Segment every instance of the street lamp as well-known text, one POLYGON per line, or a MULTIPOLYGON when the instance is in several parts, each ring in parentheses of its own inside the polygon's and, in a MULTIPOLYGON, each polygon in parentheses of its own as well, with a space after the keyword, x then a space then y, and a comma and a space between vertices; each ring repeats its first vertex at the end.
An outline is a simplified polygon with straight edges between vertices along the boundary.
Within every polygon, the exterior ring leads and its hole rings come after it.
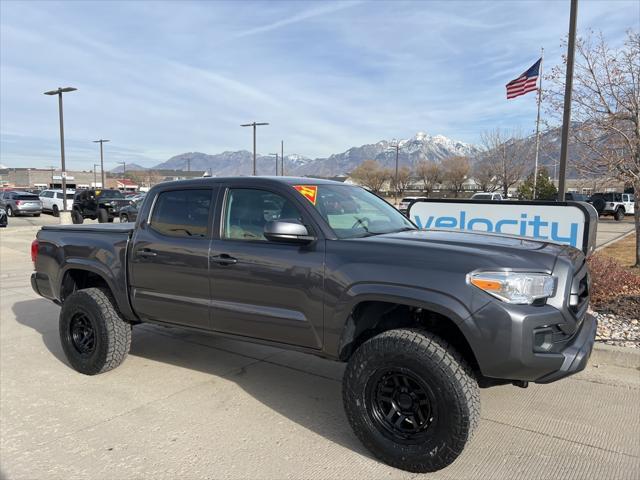
POLYGON ((253 127, 253 176, 256 176, 256 127, 259 126, 269 125, 269 123, 258 123, 254 121, 254 122, 246 124, 242 124, 241 127, 253 127))
POLYGON ((281 176, 283 176, 285 175, 284 170, 284 142, 285 141, 281 140, 281 176))
MULTIPOLYGON (((115 162, 122 165, 123 165, 122 178, 125 178, 126 170, 126 162, 124 161, 118 161, 120 162, 115 162)), ((103 187, 104 189, 104 186, 103 187)))
POLYGON ((395 144, 396 145, 390 145, 393 149, 394 147, 396 151, 395 160, 395 187, 394 189, 395 201, 396 207, 398 204, 398 177, 399 155, 399 143, 396 139, 395 144))
POLYGON ((59 113, 60 142, 61 152, 61 174, 62 180, 63 202, 63 211, 67 212, 66 189, 66 174, 65 161, 64 138, 63 115, 63 110, 62 93, 66 93, 78 90, 73 87, 61 87, 55 90, 44 92, 45 95, 58 95, 59 113))
POLYGON ((105 189, 105 175, 104 171, 103 150, 103 143, 111 141, 107 139, 101 139, 93 141, 93 143, 99 143, 100 145, 100 158, 101 164, 100 162, 101 170, 101 187, 105 189))
POLYGON ((278 176, 278 158, 279 154, 277 153, 272 153, 268 154, 271 156, 275 156, 275 176, 278 176))

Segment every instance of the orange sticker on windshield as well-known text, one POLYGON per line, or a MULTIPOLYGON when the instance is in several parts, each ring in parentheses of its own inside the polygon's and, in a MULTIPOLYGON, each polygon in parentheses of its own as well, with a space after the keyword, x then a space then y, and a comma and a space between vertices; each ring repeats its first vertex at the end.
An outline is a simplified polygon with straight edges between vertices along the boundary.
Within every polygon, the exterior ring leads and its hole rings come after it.
POLYGON ((317 195, 317 191, 318 187, 317 186, 303 185, 296 185, 292 186, 306 198, 314 205, 316 204, 317 195))

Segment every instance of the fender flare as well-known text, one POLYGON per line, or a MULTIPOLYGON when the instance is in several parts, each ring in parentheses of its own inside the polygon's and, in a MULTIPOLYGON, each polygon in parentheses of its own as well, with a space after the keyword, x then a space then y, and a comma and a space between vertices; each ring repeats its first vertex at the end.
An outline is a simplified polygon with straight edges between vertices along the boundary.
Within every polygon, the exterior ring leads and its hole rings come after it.
POLYGON ((454 322, 468 341, 470 336, 464 332, 471 326, 465 321, 472 315, 468 308, 454 297, 444 292, 437 290, 382 283, 360 283, 352 286, 343 293, 333 313, 333 325, 344 325, 338 344, 335 346, 337 357, 342 358, 359 333, 358 328, 351 314, 358 304, 368 301, 385 302, 426 309, 440 314, 454 322))
POLYGON ((117 304, 117 307, 121 314, 129 321, 139 321, 132 309, 130 305, 127 291, 117 287, 112 278, 112 272, 100 263, 92 262, 88 260, 79 258, 68 259, 61 268, 58 280, 58 295, 61 302, 63 301, 62 296, 63 286, 64 280, 70 270, 81 270, 92 273, 100 277, 106 283, 112 294, 117 304))

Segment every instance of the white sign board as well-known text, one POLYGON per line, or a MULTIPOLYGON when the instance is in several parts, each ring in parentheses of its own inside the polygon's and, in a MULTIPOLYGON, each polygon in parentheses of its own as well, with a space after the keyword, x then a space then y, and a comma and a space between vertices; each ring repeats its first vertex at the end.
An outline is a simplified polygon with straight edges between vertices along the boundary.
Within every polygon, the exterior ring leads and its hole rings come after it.
POLYGON ((421 229, 449 229, 507 234, 571 245, 588 253, 592 250, 595 239, 595 232, 597 221, 597 214, 592 206, 583 202, 542 202, 447 200, 416 201, 409 207, 409 217, 421 229))

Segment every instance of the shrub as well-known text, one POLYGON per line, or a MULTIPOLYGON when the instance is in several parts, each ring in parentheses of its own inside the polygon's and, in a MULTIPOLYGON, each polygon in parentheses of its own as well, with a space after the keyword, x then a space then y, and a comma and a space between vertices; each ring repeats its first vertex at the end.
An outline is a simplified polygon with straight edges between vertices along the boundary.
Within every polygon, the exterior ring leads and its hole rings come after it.
POLYGON ((597 311, 598 306, 607 304, 620 297, 635 297, 640 296, 640 275, 639 275, 620 265, 613 258, 599 254, 594 254, 589 258, 588 263, 591 275, 591 303, 597 311))

